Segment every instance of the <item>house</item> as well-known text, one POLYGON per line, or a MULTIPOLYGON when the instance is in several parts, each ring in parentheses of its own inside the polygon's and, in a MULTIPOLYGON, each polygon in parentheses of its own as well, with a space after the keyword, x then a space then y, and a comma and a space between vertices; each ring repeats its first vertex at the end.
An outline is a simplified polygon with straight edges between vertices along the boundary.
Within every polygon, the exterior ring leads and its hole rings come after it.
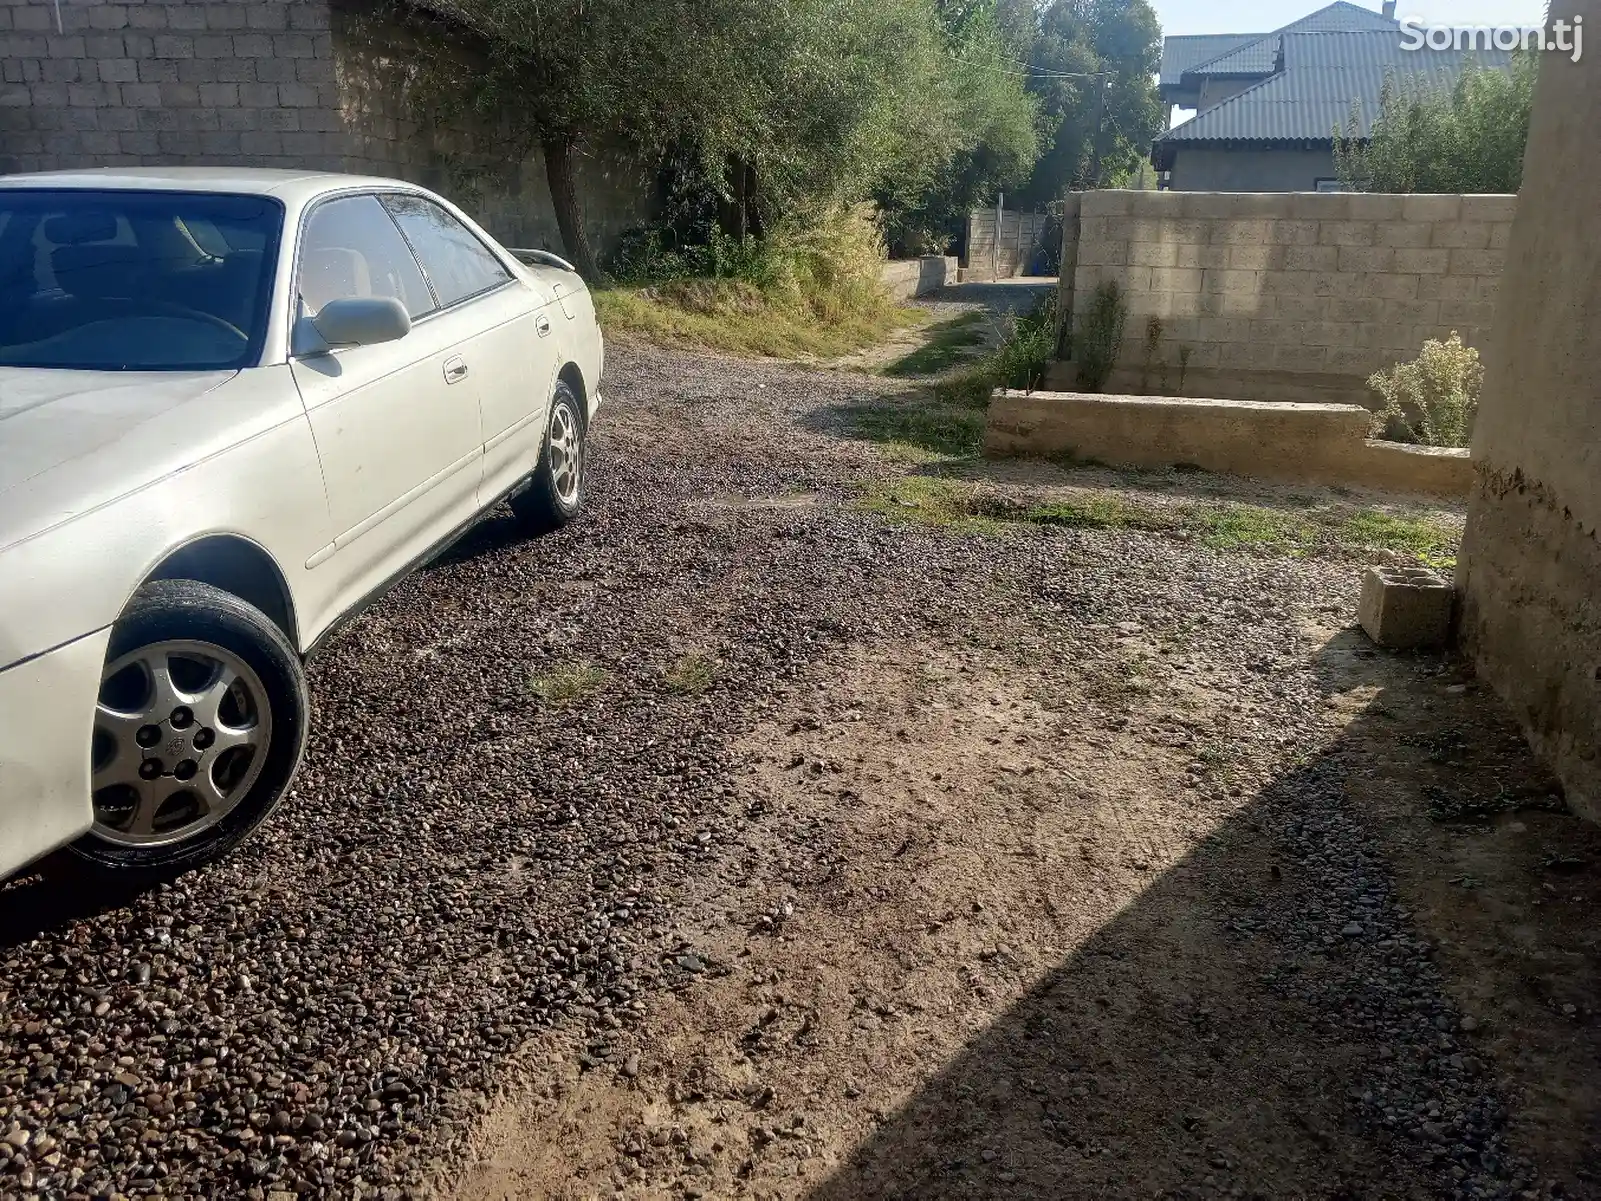
POLYGON ((1198 111, 1154 140, 1152 161, 1167 188, 1186 191, 1275 192, 1339 190, 1333 153, 1335 127, 1345 130, 1356 104, 1359 138, 1369 134, 1387 76, 1404 93, 1451 86, 1469 61, 1504 69, 1512 60, 1509 51, 1408 49, 1391 0, 1380 13, 1341 0, 1271 33, 1166 38, 1159 87, 1164 102, 1198 111))

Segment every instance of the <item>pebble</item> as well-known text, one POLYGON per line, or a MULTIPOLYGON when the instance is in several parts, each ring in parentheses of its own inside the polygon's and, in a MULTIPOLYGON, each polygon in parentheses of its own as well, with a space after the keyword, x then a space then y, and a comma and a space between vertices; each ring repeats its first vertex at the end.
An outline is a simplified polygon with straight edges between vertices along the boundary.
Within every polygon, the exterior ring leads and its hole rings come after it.
MULTIPOLYGON (((401 1201, 464 1142, 527 1042, 552 1028, 601 1031, 713 965, 676 938, 675 889, 704 883, 770 829, 794 835, 795 863, 774 876, 806 880, 828 846, 826 822, 752 811, 745 767, 729 750, 757 719, 782 707, 840 647, 937 637, 993 619, 998 600, 1033 617, 1043 637, 1025 652, 1078 673, 1110 644, 1139 650, 1194 614, 1217 617, 1188 631, 1189 656, 1216 669, 1248 766, 1297 749, 1324 697, 1293 619, 1327 608, 1355 610, 1350 564, 1214 553, 1204 545, 1130 531, 1052 530, 1030 538, 982 539, 930 527, 897 527, 839 504, 716 512, 707 498, 836 490, 879 470, 874 451, 818 433, 813 423, 863 394, 894 395, 894 380, 612 347, 584 517, 564 532, 529 541, 498 515, 345 629, 309 667, 316 714, 302 775, 270 823, 231 859, 87 916, 37 893, 14 911, 40 915, 36 926, 0 952, 11 1039, 0 1042, 0 1120, 11 1155, 3 1187, 50 1196, 353 1196, 401 1201), (717 641, 717 687, 693 699, 659 686, 681 639, 717 641), (530 680, 582 661, 604 669, 604 681, 560 708, 531 699, 530 680), (52 1140, 53 1165, 32 1162, 27 1125, 52 1140), (755 424, 746 402, 753 377, 773 384, 755 424)), ((1431 1123, 1467 1167, 1461 1195, 1502 1196, 1505 1180, 1535 1173, 1506 1149, 1504 1102, 1473 1072, 1441 1070, 1461 1045, 1439 972, 1396 906, 1384 868, 1324 763, 1299 774, 1297 796, 1249 802, 1283 873, 1226 937, 1272 944, 1287 963, 1321 962, 1319 973, 1271 975, 1263 986, 1328 1024, 1312 1040, 1381 1049, 1358 1068, 1349 1120, 1432 1173, 1436 1143, 1416 1149, 1411 1132, 1431 1123), (1341 921, 1347 938, 1413 939, 1381 952, 1367 939, 1327 954, 1341 921)), ((822 716, 795 731, 800 756, 835 798, 849 766, 824 760, 822 716)), ((1186 807, 1210 805, 1223 790, 1192 771, 1186 807)), ((767 942, 783 936, 791 901, 766 914, 767 942)), ((616 1044, 586 1053, 592 1062, 617 1062, 616 1044)), ((640 1054, 628 1052, 621 1073, 636 1076, 640 1054)))

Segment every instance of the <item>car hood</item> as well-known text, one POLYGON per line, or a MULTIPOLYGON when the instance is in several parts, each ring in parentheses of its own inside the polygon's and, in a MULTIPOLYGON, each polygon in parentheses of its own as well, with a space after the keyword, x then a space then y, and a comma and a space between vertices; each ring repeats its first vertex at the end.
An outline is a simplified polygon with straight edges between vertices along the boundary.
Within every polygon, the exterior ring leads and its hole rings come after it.
POLYGON ((133 429, 220 386, 237 373, 231 371, 134 373, 12 368, 0 368, 0 495, 73 459, 89 456, 125 436, 133 429))
POLYGON ((239 374, 235 371, 134 373, 0 368, 0 548, 137 488, 194 454, 206 423, 191 423, 192 412, 171 419, 183 427, 164 432, 161 419, 213 392, 239 374))

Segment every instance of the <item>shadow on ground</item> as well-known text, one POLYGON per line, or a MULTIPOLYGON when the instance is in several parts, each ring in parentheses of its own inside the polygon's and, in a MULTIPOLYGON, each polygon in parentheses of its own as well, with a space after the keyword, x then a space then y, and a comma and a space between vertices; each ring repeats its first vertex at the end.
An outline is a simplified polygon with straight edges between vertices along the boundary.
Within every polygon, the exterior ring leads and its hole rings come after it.
POLYGON ((1325 646, 1317 666, 1330 706, 1351 720, 1327 752, 1287 772, 1075 952, 902 1106, 812 1195, 819 1201, 872 1197, 1331 1196, 1544 1196, 1553 1177, 1573 1196, 1598 1196, 1601 1162, 1592 1137, 1601 1119, 1601 1041, 1593 1013, 1601 956, 1581 885, 1593 885, 1601 834, 1566 814, 1500 709, 1453 665, 1376 656, 1357 633, 1342 634, 1325 646), (1553 854, 1565 856, 1567 874, 1553 887, 1553 854))

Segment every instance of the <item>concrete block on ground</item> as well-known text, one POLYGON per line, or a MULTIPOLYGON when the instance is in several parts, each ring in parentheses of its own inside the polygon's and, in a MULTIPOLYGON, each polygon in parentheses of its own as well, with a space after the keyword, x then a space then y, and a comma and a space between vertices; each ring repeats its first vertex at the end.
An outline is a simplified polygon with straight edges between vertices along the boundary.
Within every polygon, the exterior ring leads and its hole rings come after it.
POLYGON ((1452 585, 1434 571, 1424 568, 1377 567, 1368 569, 1364 575, 1359 610, 1360 624, 1372 640, 1382 647, 1395 650, 1433 649, 1443 647, 1449 639, 1454 593, 1452 585))

